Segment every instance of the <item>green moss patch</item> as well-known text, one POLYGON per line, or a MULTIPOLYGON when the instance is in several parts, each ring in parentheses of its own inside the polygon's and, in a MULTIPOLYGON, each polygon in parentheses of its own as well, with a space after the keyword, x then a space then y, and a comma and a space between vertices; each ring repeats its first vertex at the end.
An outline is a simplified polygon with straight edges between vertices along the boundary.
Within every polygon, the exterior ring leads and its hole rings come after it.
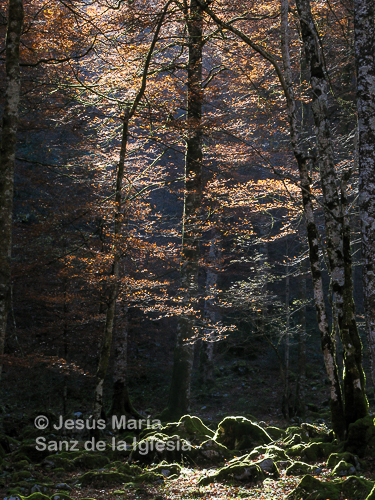
POLYGON ((214 482, 226 481, 226 480, 238 482, 255 482, 264 481, 265 475, 261 468, 256 464, 252 464, 250 465, 230 465, 221 469, 214 474, 208 476, 204 476, 199 479, 198 484, 200 486, 204 486, 214 482))
POLYGON ((365 500, 370 493, 374 483, 355 476, 348 477, 347 479, 328 482, 329 481, 321 481, 309 475, 305 475, 296 488, 287 496, 287 500, 299 500, 303 497, 303 500, 339 500, 342 498, 350 498, 350 500, 365 500))
POLYGON ((286 469, 286 475, 290 475, 297 476, 299 475, 314 474, 315 471, 317 467, 303 462, 297 461, 293 463, 286 469))

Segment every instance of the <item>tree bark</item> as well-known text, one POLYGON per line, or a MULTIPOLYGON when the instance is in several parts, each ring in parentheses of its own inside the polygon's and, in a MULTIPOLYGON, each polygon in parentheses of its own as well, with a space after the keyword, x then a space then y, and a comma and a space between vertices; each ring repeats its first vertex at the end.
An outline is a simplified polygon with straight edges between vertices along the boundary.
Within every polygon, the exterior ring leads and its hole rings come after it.
POLYGON ((357 84, 358 147, 359 179, 359 204, 361 221, 362 241, 363 275, 363 284, 365 307, 366 329, 372 385, 375 390, 375 72, 374 49, 374 0, 354 0, 355 53, 357 84))
MULTIPOLYGON (((188 53, 189 51, 187 78, 187 130, 185 168, 185 192, 182 239, 181 282, 182 292, 184 296, 182 303, 187 308, 192 307, 198 296, 198 265, 200 252, 199 245, 202 186, 202 134, 201 123, 203 98, 202 79, 203 16, 201 7, 196 0, 191 0, 187 22, 188 36, 188 53)), ((176 345, 174 351, 174 360, 168 407, 164 415, 175 418, 179 417, 188 412, 190 405, 190 387, 194 353, 193 344, 188 342, 192 337, 194 332, 194 315, 186 313, 178 317, 176 345)))
MULTIPOLYGON (((2 122, 2 132, 0 156, 0 237, 1 241, 0 248, 0 357, 4 354, 7 320, 10 301, 11 273, 12 222, 13 208, 14 171, 19 113, 19 107, 21 80, 19 65, 19 52, 24 14, 22 0, 9 0, 8 16, 5 53, 6 71, 5 103, 2 122)), ((0 363, 0 378, 2 370, 2 357, 0 363)))
POLYGON ((346 219, 345 209, 339 196, 331 133, 331 125, 328 110, 328 99, 329 87, 325 72, 318 34, 313 19, 309 0, 295 0, 300 22, 301 33, 308 67, 310 71, 310 84, 313 92, 312 107, 316 129, 316 138, 323 195, 327 249, 335 305, 337 312, 340 337, 343 345, 344 365, 344 373, 345 417, 347 426, 356 420, 368 415, 368 404, 365 392, 365 378, 362 365, 362 346, 355 319, 351 262, 350 241, 350 227, 346 219))

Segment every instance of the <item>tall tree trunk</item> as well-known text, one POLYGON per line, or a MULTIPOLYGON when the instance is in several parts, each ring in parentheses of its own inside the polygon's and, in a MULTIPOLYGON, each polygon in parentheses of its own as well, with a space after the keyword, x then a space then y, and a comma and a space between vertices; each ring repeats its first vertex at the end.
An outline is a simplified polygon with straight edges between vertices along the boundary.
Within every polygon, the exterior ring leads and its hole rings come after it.
MULTIPOLYGON (((0 248, 0 357, 4 354, 6 330, 11 290, 11 258, 12 236, 13 194, 15 158, 19 112, 19 103, 21 82, 19 64, 19 50, 24 16, 23 7, 23 0, 9 0, 8 16, 5 53, 6 71, 5 103, 2 122, 2 132, 0 156, 0 237, 1 241, 0 248)), ((2 359, 0 359, 0 378, 2 369, 2 359)))
POLYGON ((374 0, 354 0, 355 53, 357 80, 358 149, 359 177, 359 202, 362 236, 363 280, 367 340, 372 384, 375 390, 375 77, 374 44, 374 0))
POLYGON ((365 390, 365 378, 362 365, 362 347, 355 319, 351 265, 350 242, 350 229, 347 231, 344 209, 339 196, 331 133, 331 126, 328 110, 328 97, 329 87, 325 72, 318 34, 313 19, 309 0, 295 0, 300 21, 301 33, 308 67, 310 71, 310 84, 313 92, 312 107, 316 129, 316 136, 321 180, 323 195, 327 249, 335 306, 337 310, 340 337, 343 345, 344 365, 344 375, 345 417, 347 425, 368 414, 368 405, 365 390))
POLYGON ((145 92, 149 67, 163 21, 171 1, 169 0, 166 4, 160 16, 144 65, 141 84, 130 109, 126 109, 123 126, 119 161, 117 169, 115 196, 114 219, 114 233, 113 256, 111 273, 112 281, 107 307, 106 319, 96 376, 96 383, 94 397, 94 404, 93 415, 94 419, 99 419, 103 412, 103 386, 108 367, 111 350, 116 304, 119 288, 120 261, 124 254, 124 249, 121 248, 120 239, 121 232, 126 218, 125 213, 127 200, 123 196, 123 183, 128 141, 128 137, 129 123, 134 115, 145 92))
POLYGON ((300 144, 300 136, 296 111, 296 105, 293 92, 293 84, 289 52, 289 29, 288 18, 289 4, 288 0, 281 0, 281 45, 285 79, 285 86, 290 127, 291 142, 294 154, 296 158, 299 171, 309 249, 309 256, 317 318, 326 370, 330 383, 330 405, 332 420, 332 426, 335 433, 341 438, 345 437, 346 426, 340 381, 336 358, 335 342, 330 333, 325 303, 321 268, 319 258, 319 243, 318 230, 315 223, 309 173, 310 160, 300 144))
MULTIPOLYGON (((183 222, 181 274, 181 288, 184 296, 182 302, 185 307, 190 308, 198 295, 198 265, 200 252, 199 245, 201 200, 202 196, 202 132, 201 125, 203 94, 202 85, 202 47, 203 21, 202 10, 196 0, 191 0, 187 22, 188 34, 188 49, 189 55, 187 77, 187 130, 185 168, 185 192, 183 222)), ((176 345, 174 351, 174 360, 168 407, 163 416, 167 418, 177 418, 188 412, 190 404, 190 391, 191 377, 194 353, 193 344, 186 341, 192 338, 194 325, 194 315, 186 313, 178 318, 176 345)))

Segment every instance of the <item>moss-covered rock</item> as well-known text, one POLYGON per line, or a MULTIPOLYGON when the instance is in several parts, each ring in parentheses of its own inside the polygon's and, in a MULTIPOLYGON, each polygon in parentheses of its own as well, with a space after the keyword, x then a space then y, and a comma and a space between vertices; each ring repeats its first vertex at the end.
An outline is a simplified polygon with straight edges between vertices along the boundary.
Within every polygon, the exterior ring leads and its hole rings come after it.
POLYGON ((303 462, 297 461, 293 463, 286 469, 286 475, 290 475, 297 476, 299 475, 314 474, 316 470, 316 466, 305 463, 303 462))
POLYGON ((306 445, 304 449, 302 455, 307 461, 315 462, 319 458, 326 458, 330 456, 334 450, 334 446, 330 443, 317 442, 313 442, 306 445))
POLYGON ((166 463, 162 463, 164 464, 161 464, 156 467, 152 468, 150 472, 155 472, 153 473, 161 474, 165 477, 175 476, 179 476, 181 472, 181 466, 178 464, 174 463, 170 464, 166 463))
POLYGON ((210 429, 196 416, 185 415, 177 422, 169 423, 162 427, 157 426, 153 428, 144 430, 139 436, 143 439, 160 434, 171 436, 177 435, 181 438, 195 445, 197 445, 213 437, 215 433, 210 429))
POLYGON ((373 417, 367 416, 349 425, 347 440, 345 444, 345 450, 356 454, 361 457, 369 454, 375 457, 375 426, 373 417))
POLYGON ((233 456, 232 454, 226 447, 212 439, 209 439, 201 444, 197 449, 198 453, 196 460, 197 464, 202 462, 201 457, 203 457, 203 462, 219 463, 233 456))
POLYGON ((334 468, 332 472, 333 477, 334 476, 338 476, 342 477, 356 474, 356 470, 353 464, 347 462, 343 460, 341 460, 334 468))
POLYGON ((298 444, 286 449, 286 452, 288 456, 293 457, 300 457, 302 456, 305 449, 305 444, 298 444))
POLYGON ((357 456, 349 452, 344 452, 340 453, 332 453, 329 457, 327 461, 327 468, 332 468, 332 469, 342 460, 346 462, 351 463, 357 466, 359 462, 357 456))
POLYGON ((273 426, 268 426, 270 427, 266 427, 265 429, 267 433, 274 441, 279 440, 285 437, 286 435, 286 431, 283 429, 278 428, 273 426))
POLYGON ((21 481, 23 479, 28 479, 32 477, 31 472, 29 471, 23 470, 19 470, 21 471, 15 472, 12 476, 12 481, 15 482, 21 481))
POLYGON ((72 500, 70 496, 69 495, 65 493, 59 493, 61 492, 53 494, 50 498, 50 500, 72 500))
POLYGON ((272 439, 263 428, 247 419, 243 417, 226 417, 223 421, 219 423, 218 428, 214 436, 214 440, 225 446, 230 450, 241 450, 253 448, 258 445, 271 443, 272 439))
POLYGON ((171 436, 157 434, 157 435, 147 437, 136 444, 130 456, 130 461, 138 461, 145 464, 158 463, 164 460, 168 462, 181 462, 183 457, 193 462, 197 456, 198 452, 196 448, 187 441, 181 439, 179 435, 171 436))
POLYGON ((87 472, 79 478, 79 482, 83 485, 96 485, 100 486, 111 485, 123 484, 135 480, 132 476, 125 474, 113 471, 109 472, 87 472))
POLYGON ((260 467, 260 468, 266 476, 272 477, 273 479, 277 479, 280 475, 279 471, 275 463, 272 458, 268 457, 266 457, 254 463, 254 465, 256 465, 260 467))
POLYGON ((289 460, 289 458, 285 451, 281 448, 275 445, 271 445, 267 446, 262 445, 255 448, 248 455, 248 459, 254 460, 262 455, 272 458, 276 462, 281 461, 285 461, 289 460))
POLYGON ((239 482, 253 482, 264 481, 265 475, 261 468, 256 464, 252 464, 250 465, 230 465, 221 469, 214 474, 208 476, 204 476, 199 479, 198 484, 200 486, 204 486, 214 482, 218 482, 227 480, 239 482))
POLYGON ((155 471, 148 471, 135 477, 133 481, 135 483, 147 483, 151 484, 154 483, 163 484, 165 480, 165 478, 163 474, 154 472, 155 471))
POLYGON ((366 498, 365 500, 375 500, 375 486, 374 486, 370 493, 366 498))
POLYGON ((39 492, 34 492, 36 493, 32 493, 30 496, 26 497, 22 497, 23 499, 24 500, 49 500, 49 497, 39 492))
POLYGON ((73 463, 76 468, 91 469, 98 468, 102 468, 110 463, 109 459, 104 455, 100 453, 85 453, 73 459, 73 463))
POLYGON ((299 500, 303 497, 303 500, 339 500, 342 498, 347 498, 351 500, 364 500, 370 493, 374 483, 355 476, 351 476, 344 480, 330 481, 332 482, 321 481, 309 475, 305 475, 296 488, 287 496, 287 500, 299 500))

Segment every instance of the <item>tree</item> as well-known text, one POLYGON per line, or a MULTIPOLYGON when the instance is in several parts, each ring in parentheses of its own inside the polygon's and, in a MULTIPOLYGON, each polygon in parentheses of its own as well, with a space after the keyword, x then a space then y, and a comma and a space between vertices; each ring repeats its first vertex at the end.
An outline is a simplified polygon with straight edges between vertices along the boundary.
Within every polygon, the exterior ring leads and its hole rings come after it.
MULTIPOLYGON (((21 81, 19 64, 20 50, 20 41, 22 30, 24 13, 23 8, 23 0, 9 0, 5 55, 6 59, 6 80, 5 105, 3 114, 0 159, 0 234, 2 243, 0 247, 0 356, 4 355, 4 347, 10 298, 11 276, 12 221, 13 211, 13 199, 14 171, 17 137, 17 132, 21 81)), ((2 362, 0 362, 0 375, 1 377, 2 362)))
POLYGON ((363 267, 363 286, 365 302, 366 331, 369 352, 370 370, 373 388, 375 385, 375 201, 374 197, 375 181, 375 154, 374 150, 375 136, 375 89, 374 32, 374 3, 370 0, 355 0, 354 5, 355 53, 357 85, 358 148, 359 182, 359 203, 361 223, 363 267))

